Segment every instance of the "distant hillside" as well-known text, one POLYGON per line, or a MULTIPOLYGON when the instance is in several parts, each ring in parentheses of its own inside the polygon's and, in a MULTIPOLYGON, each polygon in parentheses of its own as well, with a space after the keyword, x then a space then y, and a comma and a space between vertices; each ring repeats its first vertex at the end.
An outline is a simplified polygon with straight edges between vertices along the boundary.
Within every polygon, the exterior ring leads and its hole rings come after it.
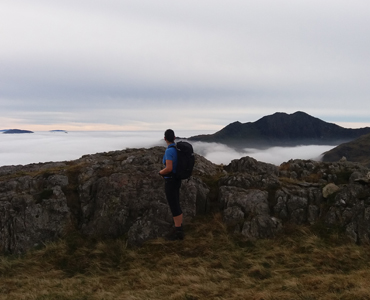
POLYGON ((59 133, 69 133, 65 130, 50 130, 50 132, 59 133))
POLYGON ((243 123, 235 122, 230 124, 214 134, 194 136, 188 139, 192 141, 215 142, 221 143, 236 147, 243 147, 262 148, 276 146, 316 145, 336 145, 350 141, 370 132, 370 127, 355 129, 349 129, 341 127, 335 124, 326 122, 302 112, 296 112, 292 114, 278 113, 264 117, 254 122, 243 123))
POLYGON ((15 134, 30 133, 34 133, 31 131, 26 130, 14 129, 10 129, 5 131, 2 133, 7 134, 15 134))
POLYGON ((347 143, 342 144, 329 151, 325 152, 322 160, 326 162, 334 162, 340 160, 344 156, 348 161, 357 162, 361 163, 370 168, 370 134, 366 134, 355 140, 347 143))

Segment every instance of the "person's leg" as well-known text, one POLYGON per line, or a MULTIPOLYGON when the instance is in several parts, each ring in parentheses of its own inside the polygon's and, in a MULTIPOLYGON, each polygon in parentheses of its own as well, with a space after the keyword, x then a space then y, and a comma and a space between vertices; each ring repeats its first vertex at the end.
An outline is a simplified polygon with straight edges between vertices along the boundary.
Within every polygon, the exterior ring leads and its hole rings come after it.
POLYGON ((181 215, 173 217, 174 223, 176 228, 177 227, 181 227, 182 225, 183 218, 183 214, 181 214, 181 215))
POLYGON ((180 205, 180 199, 179 195, 181 184, 181 180, 170 179, 166 179, 165 184, 165 191, 167 200, 173 217, 174 217, 174 222, 176 217, 176 221, 175 225, 178 221, 182 221, 182 211, 180 205))
POLYGON ((183 239, 184 235, 182 226, 183 216, 179 200, 179 193, 181 185, 181 180, 167 179, 165 184, 165 188, 166 196, 168 203, 172 213, 175 227, 175 230, 166 237, 171 240, 183 239))
POLYGON ((180 204, 180 194, 181 180, 175 180, 174 185, 174 205, 173 218, 175 226, 176 227, 181 227, 182 225, 183 220, 183 216, 180 204))

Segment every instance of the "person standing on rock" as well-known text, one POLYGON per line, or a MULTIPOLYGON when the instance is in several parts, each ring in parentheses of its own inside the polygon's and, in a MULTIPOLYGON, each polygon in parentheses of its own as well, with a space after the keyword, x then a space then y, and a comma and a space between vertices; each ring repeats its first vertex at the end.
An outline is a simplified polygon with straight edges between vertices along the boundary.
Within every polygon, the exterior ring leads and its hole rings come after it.
POLYGON ((166 237, 166 239, 171 240, 182 240, 184 237, 183 226, 182 228, 183 214, 180 205, 180 195, 181 179, 178 179, 173 175, 176 174, 178 158, 177 155, 177 151, 175 142, 175 132, 171 129, 165 130, 164 138, 168 146, 165 152, 163 159, 163 163, 166 167, 158 173, 165 179, 165 192, 166 196, 173 218, 175 227, 166 237))

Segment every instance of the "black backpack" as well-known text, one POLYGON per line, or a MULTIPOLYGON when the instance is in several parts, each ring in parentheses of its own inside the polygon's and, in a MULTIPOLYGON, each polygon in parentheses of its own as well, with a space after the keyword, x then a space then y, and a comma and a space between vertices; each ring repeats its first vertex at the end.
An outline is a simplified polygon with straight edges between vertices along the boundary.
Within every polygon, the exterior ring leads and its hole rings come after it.
POLYGON ((183 141, 181 141, 176 143, 176 147, 172 146, 175 147, 177 151, 178 162, 177 163, 177 170, 175 176, 178 179, 188 179, 192 174, 195 162, 195 158, 192 145, 190 143, 183 141))

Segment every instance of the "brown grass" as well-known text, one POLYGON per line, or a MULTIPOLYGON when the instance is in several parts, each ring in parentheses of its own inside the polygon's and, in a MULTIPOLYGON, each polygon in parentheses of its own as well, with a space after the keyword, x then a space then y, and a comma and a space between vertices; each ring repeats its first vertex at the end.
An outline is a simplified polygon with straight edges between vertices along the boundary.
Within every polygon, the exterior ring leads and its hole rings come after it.
POLYGON ((187 233, 186 240, 179 242, 167 242, 161 239, 154 240, 139 248, 128 248, 124 239, 111 241, 88 241, 76 234, 72 234, 62 241, 48 245, 43 249, 31 252, 22 257, 0 256, 0 299, 34 299, 38 300, 65 299, 163 299, 184 300, 207 299, 254 299, 258 300, 291 299, 370 299, 370 286, 368 282, 370 275, 370 247, 349 244, 337 234, 326 234, 324 238, 314 234, 308 227, 293 227, 276 239, 249 242, 228 233, 219 214, 199 218, 185 228, 187 233))

